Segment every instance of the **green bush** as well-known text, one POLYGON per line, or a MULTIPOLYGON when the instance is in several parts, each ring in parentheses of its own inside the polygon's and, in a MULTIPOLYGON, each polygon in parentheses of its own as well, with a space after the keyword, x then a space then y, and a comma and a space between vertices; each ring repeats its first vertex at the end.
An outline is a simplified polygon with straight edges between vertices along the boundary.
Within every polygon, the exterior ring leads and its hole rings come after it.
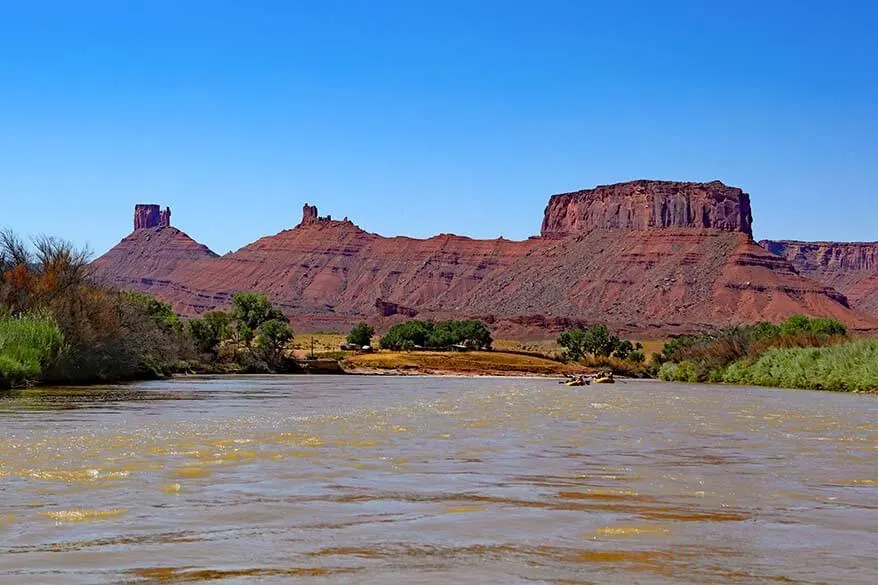
POLYGON ((655 364, 688 362, 694 367, 696 377, 701 381, 719 381, 724 378, 726 369, 732 364, 741 360, 753 360, 771 348, 782 347, 816 347, 828 345, 844 340, 848 330, 836 320, 820 318, 813 319, 795 314, 778 325, 765 322, 748 325, 738 325, 696 335, 684 335, 671 340, 664 345, 662 352, 654 357, 655 364))
POLYGON ((659 378, 665 381, 685 382, 694 383, 699 381, 699 375, 697 374, 695 364, 685 361, 680 363, 667 362, 663 364, 659 370, 659 378))
POLYGON ((781 348, 771 349, 749 364, 744 361, 737 362, 727 368, 722 381, 736 384, 844 391, 878 391, 878 340, 863 340, 817 348, 781 348))

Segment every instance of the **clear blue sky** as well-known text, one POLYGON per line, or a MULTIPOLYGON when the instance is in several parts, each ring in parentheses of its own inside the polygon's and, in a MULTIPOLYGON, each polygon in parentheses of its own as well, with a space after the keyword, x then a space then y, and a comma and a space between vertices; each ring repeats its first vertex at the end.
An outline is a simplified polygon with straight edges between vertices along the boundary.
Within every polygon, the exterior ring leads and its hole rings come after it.
POLYGON ((523 238, 536 232, 549 194, 630 179, 720 180, 744 188, 753 198, 757 237, 858 240, 878 240, 878 3, 844 1, 639 1, 319 0, 299 2, 177 0, 56 2, 0 0, 0 224, 26 234, 47 233, 65 237, 101 253, 129 232, 134 202, 170 204, 174 223, 221 254, 297 223, 306 200, 337 217, 348 216, 370 232, 424 236, 448 231, 478 237, 523 238))

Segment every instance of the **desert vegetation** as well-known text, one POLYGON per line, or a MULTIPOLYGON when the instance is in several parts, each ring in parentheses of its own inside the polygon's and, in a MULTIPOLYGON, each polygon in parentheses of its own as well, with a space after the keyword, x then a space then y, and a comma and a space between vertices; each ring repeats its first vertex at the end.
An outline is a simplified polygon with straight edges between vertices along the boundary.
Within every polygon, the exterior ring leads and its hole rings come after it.
POLYGON ((711 333, 681 336, 666 343, 661 352, 653 356, 660 378, 669 381, 700 382, 716 382, 844 391, 864 391, 878 389, 878 363, 876 359, 876 340, 853 340, 844 325, 832 319, 812 318, 796 315, 779 324, 765 323, 733 326, 711 333))
POLYGON ((557 338, 557 343, 562 349, 561 357, 566 361, 579 363, 591 368, 612 371, 619 374, 635 376, 644 376, 648 373, 642 343, 622 339, 604 325, 599 324, 584 328, 576 328, 565 331, 557 338))
POLYGON ((118 380, 164 375, 172 370, 186 344, 180 323, 168 306, 146 295, 114 291, 92 284, 89 277, 88 253, 58 239, 43 236, 28 242, 7 230, 0 233, 0 386, 7 387, 42 382, 84 382, 118 380))
POLYGON ((232 313, 215 312, 185 323, 178 318, 169 305, 143 293, 118 291, 98 285, 91 281, 87 252, 55 238, 42 237, 27 241, 7 230, 0 233, 0 387, 11 387, 42 383, 81 383, 114 381, 166 376, 176 371, 211 368, 218 364, 245 371, 283 371, 293 368, 284 351, 293 335, 285 317, 261 295, 254 293, 235 294, 232 313))
POLYGON ((198 318, 189 319, 186 323, 186 331, 197 352, 195 369, 219 372, 290 372, 299 370, 296 361, 290 355, 288 349, 294 338, 294 333, 286 316, 261 293, 242 291, 232 295, 231 312, 213 311, 198 318))
POLYGON ((383 350, 377 353, 360 353, 347 356, 342 363, 347 371, 387 371, 393 373, 431 374, 438 373, 449 373, 469 375, 525 375, 558 376, 581 373, 583 368, 544 357, 497 351, 444 352, 426 350, 422 351, 405 351, 383 350))
POLYGON ((425 349, 446 349, 458 346, 473 350, 490 350, 493 342, 490 331, 484 322, 476 320, 451 320, 435 323, 431 321, 423 321, 414 319, 406 322, 392 326, 389 330, 380 340, 381 349, 402 350, 425 349))

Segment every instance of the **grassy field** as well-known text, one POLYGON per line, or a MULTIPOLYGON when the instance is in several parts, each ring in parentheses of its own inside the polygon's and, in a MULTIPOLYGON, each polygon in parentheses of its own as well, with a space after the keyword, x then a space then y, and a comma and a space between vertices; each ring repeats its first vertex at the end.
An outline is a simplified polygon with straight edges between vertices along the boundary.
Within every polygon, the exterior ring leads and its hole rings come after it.
POLYGON ((295 335, 293 350, 294 356, 298 359, 304 359, 311 354, 313 339, 313 350, 315 355, 320 356, 328 354, 333 354, 339 352, 339 344, 346 340, 346 335, 337 333, 300 333, 295 335))
POLYGON ((424 351, 410 352, 384 351, 370 354, 351 354, 344 360, 343 367, 347 370, 359 371, 366 370, 382 370, 412 373, 446 373, 496 375, 541 375, 560 376, 566 374, 582 373, 583 367, 565 364, 544 358, 498 351, 486 352, 465 352, 457 353, 424 351))
MULTIPOLYGON (((588 365, 563 364, 549 358, 559 358, 562 352, 555 340, 529 341, 495 339, 493 346, 495 351, 456 353, 423 351, 413 352, 400 352, 382 351, 371 354, 361 354, 339 351, 339 344, 345 341, 347 335, 335 333, 300 333, 295 338, 293 355, 301 361, 311 355, 312 343, 315 356, 343 360, 343 366, 346 370, 359 371, 387 371, 435 373, 530 375, 558 375, 583 373, 584 369, 612 369, 618 372, 637 376, 638 372, 628 372, 613 360, 606 360, 588 365), (514 352, 523 352, 545 355, 521 355, 514 352)), ((642 341, 647 360, 652 353, 661 349, 663 341, 642 341)), ((377 345, 377 337, 372 341, 377 345)))

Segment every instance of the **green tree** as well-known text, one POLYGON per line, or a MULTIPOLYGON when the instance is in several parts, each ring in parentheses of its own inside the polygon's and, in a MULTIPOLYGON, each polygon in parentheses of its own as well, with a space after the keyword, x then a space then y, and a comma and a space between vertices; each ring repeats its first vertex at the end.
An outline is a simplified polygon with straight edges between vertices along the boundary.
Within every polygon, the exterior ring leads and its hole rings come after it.
POLYGON ((375 331, 373 327, 365 323, 359 323, 353 327, 347 337, 347 343, 357 345, 362 347, 371 345, 371 340, 374 335, 375 331))
POLYGON ((257 354, 259 358, 266 362, 270 369, 277 370, 282 366, 285 357, 284 351, 288 343, 292 341, 294 336, 293 331, 286 321, 278 319, 271 319, 262 323, 257 330, 256 339, 257 354))
POLYGON ((406 322, 394 325, 390 329, 379 341, 381 347, 385 349, 399 350, 404 349, 412 349, 416 346, 424 347, 428 345, 428 340, 433 331, 434 323, 412 319, 406 322))
POLYGON ((231 337, 231 314, 220 311, 214 311, 205 314, 203 317, 190 319, 187 323, 187 332, 198 351, 203 354, 208 354, 215 360, 218 356, 221 343, 231 337))
POLYGON ((567 358, 571 360, 576 361, 583 359, 587 351, 586 346, 586 331, 580 328, 575 328, 562 332, 559 336, 557 342, 564 349, 564 353, 567 358))
POLYGON ((235 321, 238 334, 249 348, 257 331, 262 324, 272 320, 288 322, 288 320, 279 309, 273 306, 264 294, 252 292, 241 291, 233 294, 232 299, 232 315, 235 321))
POLYGON ((585 332, 584 349, 595 356, 606 357, 610 356, 616 349, 620 342, 619 338, 611 333, 609 329, 603 325, 593 325, 585 332))
POLYGON ((589 354, 598 357, 608 357, 612 355, 625 359, 633 352, 643 348, 639 344, 635 345, 628 341, 624 341, 614 334, 604 325, 593 325, 586 329, 576 328, 563 332, 558 339, 558 343, 564 348, 567 359, 580 360, 589 354))
POLYGON ((488 327, 484 322, 477 320, 465 320, 456 322, 455 329, 458 335, 458 339, 456 343, 461 343, 472 349, 486 350, 491 348, 493 341, 492 336, 488 327))
POLYGON ((166 329, 174 329, 180 327, 180 321, 170 304, 163 302, 148 294, 135 291, 126 291, 121 293, 123 301, 135 306, 139 312, 149 317, 159 326, 166 329))

